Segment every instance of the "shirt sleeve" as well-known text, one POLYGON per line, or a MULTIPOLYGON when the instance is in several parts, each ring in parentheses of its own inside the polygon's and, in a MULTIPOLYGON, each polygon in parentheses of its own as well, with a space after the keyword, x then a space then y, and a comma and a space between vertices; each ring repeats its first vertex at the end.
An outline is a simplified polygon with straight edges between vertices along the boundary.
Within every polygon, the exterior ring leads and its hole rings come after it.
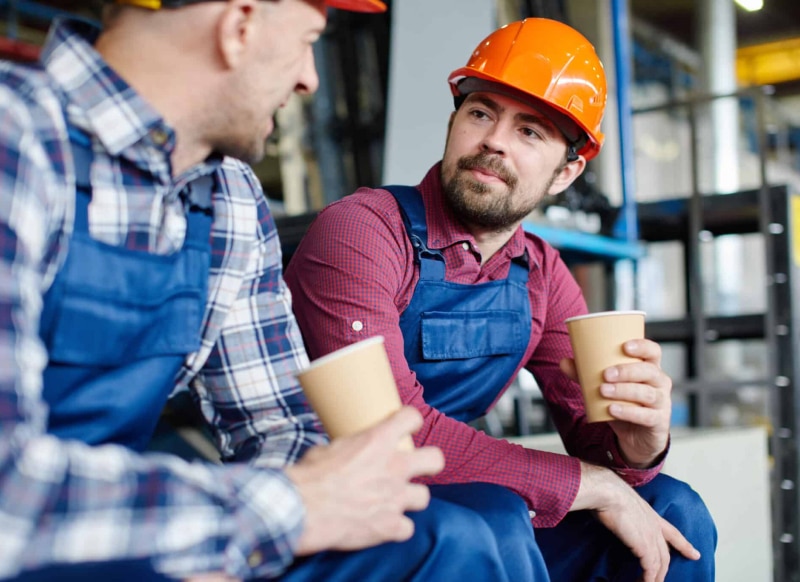
POLYGON ((13 577, 21 568, 35 568, 58 562, 101 561, 151 556, 158 571, 175 576, 220 570, 239 578, 280 574, 292 560, 293 549, 302 528, 304 509, 298 492, 282 472, 239 465, 227 467, 191 464, 164 455, 141 456, 119 446, 90 447, 75 441, 62 441, 46 433, 47 408, 42 399, 42 375, 48 357, 38 334, 45 274, 64 219, 65 200, 75 195, 52 166, 59 158, 53 150, 64 137, 63 126, 44 127, 47 119, 59 120, 56 109, 31 111, 31 102, 24 103, 4 84, 0 83, 0 324, 0 578, 13 577))
POLYGON ((629 466, 623 459, 615 434, 608 423, 586 423, 584 402, 579 384, 571 380, 560 370, 559 363, 562 359, 574 357, 564 320, 570 317, 587 313, 587 308, 581 290, 557 252, 548 247, 543 254, 539 284, 546 288, 547 306, 545 323, 540 340, 526 367, 535 376, 548 406, 549 412, 569 454, 591 463, 611 468, 633 487, 642 485, 653 479, 662 467, 666 454, 662 454, 654 468, 638 469, 629 466))
POLYGON ((417 445, 435 445, 443 450, 447 464, 441 474, 423 481, 428 483, 489 482, 505 486, 522 496, 535 514, 534 526, 549 527, 559 523, 572 504, 580 483, 579 460, 568 456, 528 449, 487 435, 430 407, 423 398, 423 389, 405 360, 399 321, 401 306, 397 301, 413 283, 407 275, 411 251, 397 208, 380 202, 378 197, 391 195, 370 190, 367 194, 348 197, 331 205, 319 215, 302 240, 290 263, 286 277, 294 298, 294 307, 311 357, 315 358, 370 336, 383 335, 402 401, 416 407, 423 415, 424 425, 414 438, 417 445))
POLYGON ((200 401, 200 407, 214 434, 224 461, 246 461, 262 467, 282 467, 299 459, 309 447, 328 441, 316 415, 310 407, 295 376, 297 371, 308 365, 308 360, 300 331, 291 308, 291 296, 283 278, 281 248, 276 228, 260 185, 249 166, 234 160, 226 160, 220 173, 222 203, 215 202, 215 213, 211 278, 219 294, 210 297, 204 336, 205 345, 198 356, 205 363, 191 385, 200 401), (230 232, 242 233, 231 237, 230 232))

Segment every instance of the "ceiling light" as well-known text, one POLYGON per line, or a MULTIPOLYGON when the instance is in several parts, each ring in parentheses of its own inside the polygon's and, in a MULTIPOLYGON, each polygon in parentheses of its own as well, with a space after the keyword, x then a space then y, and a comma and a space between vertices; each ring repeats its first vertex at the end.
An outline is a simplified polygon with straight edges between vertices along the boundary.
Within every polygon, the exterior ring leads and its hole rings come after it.
POLYGON ((734 0, 738 5, 745 10, 751 12, 757 11, 763 8, 763 0, 734 0))

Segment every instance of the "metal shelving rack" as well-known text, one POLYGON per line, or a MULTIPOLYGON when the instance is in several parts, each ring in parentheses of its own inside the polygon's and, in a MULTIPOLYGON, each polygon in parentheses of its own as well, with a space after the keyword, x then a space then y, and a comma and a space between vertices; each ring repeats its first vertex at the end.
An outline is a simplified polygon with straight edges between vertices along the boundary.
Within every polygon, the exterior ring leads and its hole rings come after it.
MULTIPOLYGON (((687 381, 676 382, 675 390, 689 394, 691 411, 690 422, 693 426, 708 426, 711 422, 711 406, 713 397, 722 393, 731 393, 744 386, 760 386, 768 395, 770 429, 769 446, 773 464, 770 477, 772 506, 774 578, 776 582, 800 582, 800 524, 798 520, 798 468, 800 397, 800 309, 793 298, 800 298, 800 195, 783 186, 768 185, 766 173, 767 136, 764 127, 766 96, 761 88, 731 95, 702 97, 663 106, 664 110, 686 109, 690 125, 693 192, 689 198, 638 204, 640 235, 642 242, 679 241, 683 242, 687 316, 677 320, 648 323, 648 336, 661 343, 679 343, 686 346, 687 381), (699 190, 697 151, 697 110, 715 99, 735 96, 753 98, 756 105, 761 182, 760 189, 722 195, 704 195, 699 190), (703 238, 758 232, 763 237, 766 269, 766 308, 763 313, 717 317, 707 316, 703 302, 700 244, 703 238), (767 347, 766 377, 744 382, 711 380, 706 367, 706 353, 712 343, 732 339, 762 339, 767 347)), ((652 112, 658 107, 641 111, 652 112)))

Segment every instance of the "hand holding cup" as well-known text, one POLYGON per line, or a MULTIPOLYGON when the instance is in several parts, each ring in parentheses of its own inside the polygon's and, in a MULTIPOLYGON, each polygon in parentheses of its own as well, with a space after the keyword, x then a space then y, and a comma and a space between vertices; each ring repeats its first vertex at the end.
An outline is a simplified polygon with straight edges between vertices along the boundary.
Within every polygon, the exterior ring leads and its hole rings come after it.
POLYGON ((611 366, 640 361, 625 354, 622 347, 628 340, 644 338, 644 325, 645 313, 641 311, 610 311, 589 314, 570 318, 565 321, 573 349, 576 370, 583 394, 588 423, 615 420, 609 413, 608 408, 614 401, 602 396, 599 389, 603 381, 603 371, 611 366))

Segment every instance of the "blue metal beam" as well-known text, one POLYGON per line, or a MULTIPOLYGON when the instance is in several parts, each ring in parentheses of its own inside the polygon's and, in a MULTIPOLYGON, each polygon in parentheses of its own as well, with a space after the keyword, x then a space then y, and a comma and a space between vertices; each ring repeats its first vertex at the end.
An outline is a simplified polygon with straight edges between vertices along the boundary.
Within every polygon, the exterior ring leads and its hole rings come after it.
POLYGON ((632 70, 632 55, 628 4, 627 0, 611 0, 616 76, 616 93, 618 110, 622 181, 622 206, 621 213, 615 228, 615 235, 630 242, 638 240, 638 224, 635 200, 635 175, 633 141, 632 112, 630 89, 633 77, 632 70))
POLYGON ((640 259, 644 254, 644 246, 640 243, 633 241, 624 241, 614 238, 567 229, 530 222, 523 222, 523 229, 540 237, 564 253, 580 256, 585 259, 593 258, 599 260, 640 259))

